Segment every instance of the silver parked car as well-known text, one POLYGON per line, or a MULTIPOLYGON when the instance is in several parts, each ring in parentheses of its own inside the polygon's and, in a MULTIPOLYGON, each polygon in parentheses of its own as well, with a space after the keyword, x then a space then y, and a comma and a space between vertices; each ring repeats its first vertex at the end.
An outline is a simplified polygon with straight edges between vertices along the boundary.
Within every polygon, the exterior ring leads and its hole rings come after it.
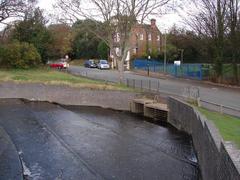
POLYGON ((99 69, 110 69, 110 66, 108 62, 106 61, 108 60, 100 60, 97 66, 98 66, 99 69))

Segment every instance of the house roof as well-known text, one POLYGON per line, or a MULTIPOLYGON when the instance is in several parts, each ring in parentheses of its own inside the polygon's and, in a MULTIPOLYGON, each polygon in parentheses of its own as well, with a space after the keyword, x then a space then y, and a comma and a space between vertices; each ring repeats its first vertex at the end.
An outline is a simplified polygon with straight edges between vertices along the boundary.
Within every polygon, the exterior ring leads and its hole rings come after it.
POLYGON ((153 29, 151 25, 149 24, 137 24, 133 27, 138 27, 143 28, 147 31, 149 32, 150 31, 159 31, 157 32, 161 33, 157 26, 155 26, 157 27, 153 29))

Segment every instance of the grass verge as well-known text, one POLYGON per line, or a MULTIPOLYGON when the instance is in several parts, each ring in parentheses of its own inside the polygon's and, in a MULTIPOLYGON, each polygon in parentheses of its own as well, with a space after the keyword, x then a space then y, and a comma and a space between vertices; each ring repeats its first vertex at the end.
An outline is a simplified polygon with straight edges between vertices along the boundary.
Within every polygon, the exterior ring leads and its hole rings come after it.
POLYGON ((235 117, 218 113, 217 112, 213 112, 203 108, 198 108, 199 111, 207 117, 207 119, 208 119, 214 122, 215 126, 219 129, 220 133, 225 141, 229 141, 233 142, 238 146, 236 147, 240 148, 240 118, 235 117))
POLYGON ((84 62, 87 60, 81 59, 76 60, 78 59, 70 61, 70 65, 79 66, 84 66, 84 62))
POLYGON ((50 70, 52 69, 44 68, 39 68, 41 69, 20 70, 6 70, 0 69, 0 81, 12 81, 20 83, 40 83, 56 85, 67 85, 73 87, 77 87, 93 89, 100 90, 116 90, 129 91, 133 91, 133 89, 129 88, 126 86, 121 84, 107 83, 106 83, 102 81, 93 80, 81 77, 71 75, 62 71, 50 70))

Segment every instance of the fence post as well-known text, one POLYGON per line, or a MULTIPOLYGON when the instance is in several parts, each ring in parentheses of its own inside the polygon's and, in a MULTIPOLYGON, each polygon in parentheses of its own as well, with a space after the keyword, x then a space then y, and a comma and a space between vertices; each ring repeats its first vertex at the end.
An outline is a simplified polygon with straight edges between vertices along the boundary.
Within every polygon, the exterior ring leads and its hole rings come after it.
POLYGON ((223 105, 220 105, 220 113, 223 114, 223 105))
POLYGON ((177 76, 177 67, 178 66, 174 65, 174 74, 176 78, 177 76))
POLYGON ((203 68, 201 63, 200 68, 200 80, 203 80, 203 73, 202 68, 203 68))
POLYGON ((187 78, 189 76, 190 70, 189 63, 187 66, 187 78))
POLYGON ((151 80, 149 80, 149 91, 151 91, 151 80))
POLYGON ((201 107, 201 100, 199 96, 197 99, 197 103, 198 107, 201 107))

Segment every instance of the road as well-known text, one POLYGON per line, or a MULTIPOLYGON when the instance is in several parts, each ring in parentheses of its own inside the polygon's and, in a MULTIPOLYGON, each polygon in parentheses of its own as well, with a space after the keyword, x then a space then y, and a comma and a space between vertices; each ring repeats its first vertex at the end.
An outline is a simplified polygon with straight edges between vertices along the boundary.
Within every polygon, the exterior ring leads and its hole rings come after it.
MULTIPOLYGON (((135 84, 135 86, 140 87, 141 81, 143 88, 148 89, 149 87, 149 79, 151 82, 151 89, 158 90, 158 82, 160 86, 160 92, 172 95, 178 96, 182 96, 185 88, 189 87, 194 86, 199 88, 201 100, 206 101, 212 102, 217 104, 238 109, 240 109, 240 88, 237 89, 218 86, 206 84, 195 81, 190 80, 174 79, 160 79, 149 77, 138 75, 134 73, 130 72, 125 72, 124 77, 125 83, 129 79, 129 83, 135 84), (132 82, 134 78, 135 82, 132 82)), ((72 66, 69 68, 69 72, 78 75, 82 75, 90 77, 96 79, 104 80, 114 82, 118 82, 119 80, 117 71, 109 70, 104 70, 92 69, 76 66, 72 66)))
POLYGON ((121 179, 162 179, 181 180, 186 179, 193 180, 198 179, 198 172, 196 158, 191 141, 190 137, 170 127, 164 127, 149 123, 145 118, 133 115, 125 112, 93 107, 69 106, 61 106, 44 102, 30 102, 25 100, 13 99, 0 99, 0 179, 63 179, 121 179))

